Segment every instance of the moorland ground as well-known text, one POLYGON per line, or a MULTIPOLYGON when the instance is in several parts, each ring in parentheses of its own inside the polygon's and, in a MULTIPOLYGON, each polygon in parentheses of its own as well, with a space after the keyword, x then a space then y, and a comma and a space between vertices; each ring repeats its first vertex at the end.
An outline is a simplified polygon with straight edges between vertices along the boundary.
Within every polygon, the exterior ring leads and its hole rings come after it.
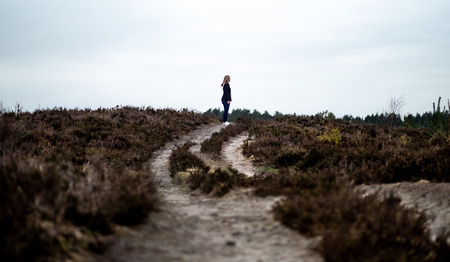
POLYGON ((358 124, 315 117, 279 116, 274 120, 244 121, 223 129, 207 116, 186 110, 157 110, 150 108, 118 108, 97 110, 47 110, 21 114, 7 113, 1 116, 1 170, 2 202, 1 254, 5 259, 26 260, 86 260, 99 258, 122 261, 127 257, 133 261, 146 260, 139 253, 175 261, 187 261, 197 258, 245 260, 252 257, 263 261, 278 257, 278 261, 302 258, 306 261, 446 261, 449 257, 448 234, 449 201, 445 196, 448 188, 450 164, 450 140, 447 132, 432 132, 428 129, 401 128, 358 124), (107 254, 92 257, 92 252, 107 254))
MULTIPOLYGON (((176 152, 174 162, 181 170, 189 173, 188 180, 191 189, 199 188, 202 192, 215 195, 223 195, 233 188, 252 188, 257 196, 284 196, 273 208, 274 216, 285 225, 309 237, 321 236, 322 240, 314 249, 322 254, 326 261, 427 261, 445 261, 448 257, 448 221, 449 203, 445 193, 448 189, 448 135, 441 133, 431 135, 425 130, 383 127, 350 123, 310 117, 284 116, 272 121, 259 121, 251 123, 243 123, 243 127, 231 129, 249 130, 248 138, 243 147, 243 153, 259 167, 256 176, 246 177, 232 169, 224 172, 207 168, 181 146, 176 152), (402 201, 403 194, 380 194, 376 195, 366 194, 378 183, 392 183, 400 181, 416 182, 425 179, 433 183, 421 182, 419 187, 402 184, 411 191, 412 201, 402 201), (433 211, 438 218, 427 218, 424 208, 431 198, 434 206, 433 211), (434 196, 422 201, 423 192, 428 189, 434 191, 434 196), (367 184, 366 193, 360 191, 362 184, 367 184), (410 209, 412 205, 420 208, 410 209), (431 226, 432 235, 427 225, 431 226)), ((225 141, 236 131, 226 129, 220 134, 214 135, 202 144, 202 151, 214 154, 220 151, 220 136, 225 141)))

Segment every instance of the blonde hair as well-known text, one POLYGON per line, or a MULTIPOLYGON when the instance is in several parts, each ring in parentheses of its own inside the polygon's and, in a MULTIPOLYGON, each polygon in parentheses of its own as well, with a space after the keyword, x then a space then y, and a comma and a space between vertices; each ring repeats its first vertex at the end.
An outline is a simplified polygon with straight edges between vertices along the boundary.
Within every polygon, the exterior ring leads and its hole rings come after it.
POLYGON ((225 84, 229 83, 230 79, 230 76, 229 75, 225 75, 223 82, 221 86, 225 86, 225 84))

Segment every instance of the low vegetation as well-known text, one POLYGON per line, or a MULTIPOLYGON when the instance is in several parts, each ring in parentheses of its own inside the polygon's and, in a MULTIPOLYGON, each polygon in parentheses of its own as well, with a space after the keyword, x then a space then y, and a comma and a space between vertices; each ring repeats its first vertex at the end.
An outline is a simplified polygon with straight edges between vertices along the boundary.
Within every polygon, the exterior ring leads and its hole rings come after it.
POLYGON ((39 110, 33 113, 3 113, 0 117, 0 200, 0 260, 5 261, 44 261, 51 257, 60 260, 68 259, 78 248, 101 251, 104 246, 98 237, 112 232, 114 224, 127 225, 135 225, 145 220, 148 214, 157 208, 156 189, 152 177, 145 164, 154 151, 175 137, 196 128, 201 124, 208 123, 211 119, 201 114, 186 110, 179 110, 125 107, 121 108, 92 110, 68 110, 61 108, 50 110, 39 110))
MULTIPOLYGON (((255 113, 258 120, 240 120, 216 133, 201 145, 201 151, 215 158, 219 156, 224 142, 230 138, 245 131, 250 135, 243 148, 244 154, 254 161, 255 165, 265 167, 256 176, 249 178, 232 169, 214 169, 207 166, 204 161, 189 151, 189 143, 174 149, 170 159, 170 172, 175 181, 186 184, 192 189, 216 196, 223 196, 236 187, 251 187, 258 196, 281 195, 283 199, 272 208, 276 218, 287 226, 307 236, 321 236, 320 244, 315 248, 329 261, 450 261, 449 232, 445 232, 433 242, 426 228, 424 215, 401 207, 399 199, 391 195, 380 200, 373 196, 363 196, 355 190, 354 185, 364 183, 385 183, 426 180, 433 182, 450 182, 450 142, 448 110, 440 110, 439 103, 431 118, 431 126, 426 128, 396 127, 393 120, 390 125, 369 125, 354 121, 339 120, 326 111, 315 116, 275 115, 255 113)), ((84 250, 100 252, 104 249, 101 236, 114 232, 114 225, 135 225, 145 220, 148 214, 157 208, 158 200, 152 175, 146 165, 153 152, 169 141, 212 120, 211 115, 182 110, 125 107, 112 109, 84 110, 68 110, 61 108, 25 113, 18 110, 14 113, 3 112, 0 116, 0 221, 0 261, 45 261, 49 258, 65 260, 84 250)), ((240 116, 248 113, 239 111, 240 116)))
MULTIPOLYGON (((433 182, 449 182, 450 159, 450 139, 448 133, 432 132, 428 129, 418 129, 368 125, 318 117, 279 116, 273 121, 259 120, 248 123, 249 139, 244 146, 244 154, 253 159, 256 165, 268 167, 261 173, 249 179, 238 174, 231 177, 229 171, 200 172, 200 166, 190 170, 191 189, 201 188, 204 193, 212 193, 219 196, 236 187, 253 187, 258 196, 277 195, 286 196, 273 209, 276 218, 286 225, 308 236, 321 236, 322 240, 316 248, 328 261, 447 261, 450 257, 450 248, 446 240, 450 236, 445 232, 435 241, 431 240, 429 232, 426 228, 424 215, 400 206, 400 200, 391 195, 380 200, 374 196, 363 196, 354 189, 353 185, 363 183, 429 180, 433 182)), ((215 143, 214 150, 203 151, 215 154, 221 150, 221 143, 215 143)), ((206 141, 202 146, 209 148, 212 141, 206 141)))
MULTIPOLYGON (((212 169, 204 163, 204 161, 189 151, 190 143, 184 145, 179 147, 172 151, 170 158, 170 167, 171 175, 177 182, 182 183, 184 182, 193 190, 199 189, 203 194, 211 194, 215 196, 222 196, 229 192, 233 188, 240 186, 248 186, 249 180, 242 174, 231 168, 225 170, 221 169, 212 169)), ((226 128, 235 130, 231 126, 226 128)), ((220 133, 228 133, 226 131, 220 133)))
POLYGON ((257 164, 272 166, 276 168, 288 168, 299 171, 318 171, 326 169, 333 169, 338 173, 345 176, 355 183, 367 183, 380 182, 387 183, 405 181, 415 181, 426 179, 432 182, 450 182, 448 171, 450 167, 450 135, 445 133, 438 133, 431 135, 425 129, 397 128, 383 127, 350 123, 336 120, 322 120, 312 117, 303 117, 285 116, 277 118, 277 121, 261 121, 254 124, 249 131, 252 139, 244 147, 244 153, 248 156, 253 158, 257 164))
POLYGON ((322 235, 322 241, 318 249, 328 261, 445 261, 449 259, 450 246, 445 241, 449 235, 444 234, 435 242, 431 242, 429 233, 426 229, 424 216, 400 207, 399 200, 392 196, 387 196, 382 202, 373 196, 363 197, 353 189, 352 185, 362 183, 412 181, 426 179, 432 182, 450 182, 450 137, 448 133, 431 133, 426 129, 417 129, 367 125, 313 117, 282 116, 273 121, 259 121, 250 126, 249 133, 251 138, 244 147, 244 152, 248 157, 252 157, 257 165, 271 166, 276 171, 265 175, 266 183, 258 187, 256 192, 261 195, 274 194, 283 194, 287 198, 274 207, 275 217, 286 225, 304 234, 312 236, 322 235))
POLYGON ((316 248, 324 257, 328 261, 446 261, 449 257, 450 248, 446 242, 446 235, 442 235, 436 242, 431 241, 429 233, 426 228, 425 216, 414 211, 402 208, 399 199, 390 195, 381 201, 375 196, 369 196, 363 197, 352 189, 341 175, 330 169, 316 172, 291 172, 285 169, 276 174, 272 175, 265 185, 259 188, 257 192, 261 195, 272 194, 281 194, 286 197, 274 206, 273 210, 276 218, 284 224, 307 236, 321 236, 321 242, 316 248))

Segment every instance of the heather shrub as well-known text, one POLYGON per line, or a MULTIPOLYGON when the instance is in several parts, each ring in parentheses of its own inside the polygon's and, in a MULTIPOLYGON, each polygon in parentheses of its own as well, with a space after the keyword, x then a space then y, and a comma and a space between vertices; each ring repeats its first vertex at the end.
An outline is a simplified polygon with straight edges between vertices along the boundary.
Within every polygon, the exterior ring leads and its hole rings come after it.
POLYGON ((111 233, 113 224, 130 225, 134 225, 144 221, 149 213, 154 210, 158 201, 156 195, 156 189, 151 176, 142 171, 124 171, 115 173, 113 172, 99 175, 102 177, 94 178, 96 175, 88 172, 85 176, 75 183, 73 187, 69 192, 66 210, 63 217, 76 225, 85 226, 93 231, 97 231, 104 234, 111 233))
POLYGON ((59 168, 54 165, 47 165, 39 167, 34 161, 23 159, 19 141, 25 137, 22 127, 12 122, 0 117, 0 211, 0 254, 0 260, 5 261, 33 261, 49 255, 67 252, 59 243, 58 239, 54 238, 42 225, 42 221, 56 219, 63 209, 62 205, 64 194, 56 189, 65 186, 66 182, 59 174, 59 168))
POLYGON ((43 171, 31 164, 20 162, 19 163, 12 159, 2 159, 0 166, 0 208, 3 212, 0 212, 0 258, 4 261, 20 261, 33 260, 37 257, 63 252, 62 247, 58 246, 58 241, 47 232, 41 225, 41 220, 49 220, 56 219, 58 214, 62 211, 61 200, 64 195, 54 189, 65 183, 53 167, 46 167, 43 171))
POLYGON ((381 201, 374 195, 363 197, 358 193, 354 191, 343 181, 339 179, 339 175, 331 170, 325 170, 317 173, 287 172, 281 172, 279 176, 285 176, 274 179, 275 184, 269 185, 281 191, 258 191, 262 193, 282 193, 287 197, 275 205, 274 209, 275 217, 284 224, 308 236, 322 236, 322 240, 317 248, 327 261, 434 261, 438 258, 448 256, 450 248, 447 244, 432 242, 425 225, 426 220, 423 214, 418 214, 412 210, 403 209, 400 205, 400 199, 392 196, 387 196, 381 201))
POLYGON ((288 116, 279 117, 274 121, 260 121, 253 123, 249 129, 251 140, 244 145, 244 154, 253 159, 257 165, 262 165, 306 171, 310 170, 321 170, 332 168, 348 177, 356 183, 415 181, 422 179, 438 182, 446 182, 450 181, 447 170, 450 170, 450 161, 449 154, 450 140, 446 134, 434 134, 431 138, 426 129, 417 129, 375 126, 351 123, 335 120, 288 116))
POLYGON ((276 218, 286 225, 308 236, 322 236, 317 249, 328 261, 445 261, 449 259, 450 246, 445 242, 446 236, 440 236, 436 242, 431 241, 429 233, 426 229, 424 215, 401 207, 399 199, 388 195, 381 201, 374 196, 363 197, 352 189, 352 184, 357 183, 410 181, 425 179, 432 181, 449 182, 449 139, 435 133, 431 138, 427 130, 402 128, 383 127, 348 123, 313 117, 280 116, 274 121, 262 121, 254 122, 249 129, 249 140, 244 145, 244 154, 252 158, 256 164, 275 168, 276 172, 261 173, 252 183, 258 195, 282 195, 286 197, 273 208, 276 218))
POLYGON ((113 184, 111 190, 116 196, 110 207, 111 219, 112 222, 123 225, 134 225, 143 222, 149 213, 154 210, 157 202, 156 189, 152 177, 146 176, 144 172, 137 172, 133 174, 121 174, 121 176, 117 178, 118 181, 113 184))
POLYGON ((0 117, 0 188, 1 207, 0 218, 0 258, 5 261, 31 261, 50 260, 56 256, 61 260, 70 259, 71 253, 82 247, 98 252, 102 250, 102 245, 98 239, 99 235, 113 232, 114 224, 133 225, 140 223, 146 219, 149 213, 155 209, 158 201, 152 175, 145 167, 146 162, 154 151, 172 139, 210 121, 209 117, 187 110, 179 110, 125 107, 123 108, 90 110, 69 110, 61 108, 50 110, 38 110, 33 113, 3 113, 0 117))
POLYGON ((221 169, 216 169, 205 174, 201 182, 199 187, 203 193, 207 194, 211 193, 216 196, 222 196, 226 194, 233 188, 246 185, 246 176, 237 172, 236 170, 230 169, 225 170, 221 169))
POLYGON ((187 183, 192 190, 200 189, 202 193, 218 196, 222 196, 228 193, 232 188, 246 185, 246 177, 235 170, 231 168, 227 170, 217 169, 211 170, 201 159, 190 152, 189 147, 193 145, 188 143, 173 150, 169 160, 169 164, 171 172, 171 176, 175 178, 177 173, 182 172, 188 172, 187 183))
POLYGON ((190 152, 189 149, 192 145, 191 143, 187 143, 182 146, 175 148, 172 152, 169 158, 169 168, 171 176, 174 177, 177 172, 181 172, 185 171, 189 169, 198 169, 199 172, 204 173, 208 172, 209 168, 202 160, 190 152))
POLYGON ((337 181, 342 179, 339 174, 338 174, 332 170, 328 170, 319 174, 310 171, 305 173, 301 172, 291 172, 287 169, 281 169, 279 172, 268 175, 259 176, 255 176, 254 181, 251 183, 254 185, 256 194, 260 196, 275 195, 284 195, 288 196, 301 194, 305 190, 313 190, 312 193, 319 194, 341 188, 341 185, 337 181))

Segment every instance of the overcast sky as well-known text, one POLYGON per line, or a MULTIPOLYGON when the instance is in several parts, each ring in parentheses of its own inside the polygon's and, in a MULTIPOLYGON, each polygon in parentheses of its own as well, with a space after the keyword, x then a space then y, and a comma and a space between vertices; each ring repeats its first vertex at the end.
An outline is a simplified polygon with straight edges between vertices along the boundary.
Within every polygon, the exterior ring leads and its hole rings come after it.
POLYGON ((231 108, 247 108, 261 111, 304 114, 312 114, 328 110, 339 116, 350 114, 360 116, 385 111, 390 98, 404 96, 405 105, 402 109, 402 114, 432 111, 432 104, 441 96, 445 105, 450 95, 450 0, 340 0, 280 0, 274 1, 238 0, 146 1, 88 0, 0 0, 0 101, 5 109, 12 110, 17 103, 29 111, 62 106, 68 108, 109 108, 117 105, 150 106, 157 108, 188 108, 203 112, 210 108, 222 107, 220 100, 222 93, 220 85, 225 74, 230 74, 233 101, 231 108))

